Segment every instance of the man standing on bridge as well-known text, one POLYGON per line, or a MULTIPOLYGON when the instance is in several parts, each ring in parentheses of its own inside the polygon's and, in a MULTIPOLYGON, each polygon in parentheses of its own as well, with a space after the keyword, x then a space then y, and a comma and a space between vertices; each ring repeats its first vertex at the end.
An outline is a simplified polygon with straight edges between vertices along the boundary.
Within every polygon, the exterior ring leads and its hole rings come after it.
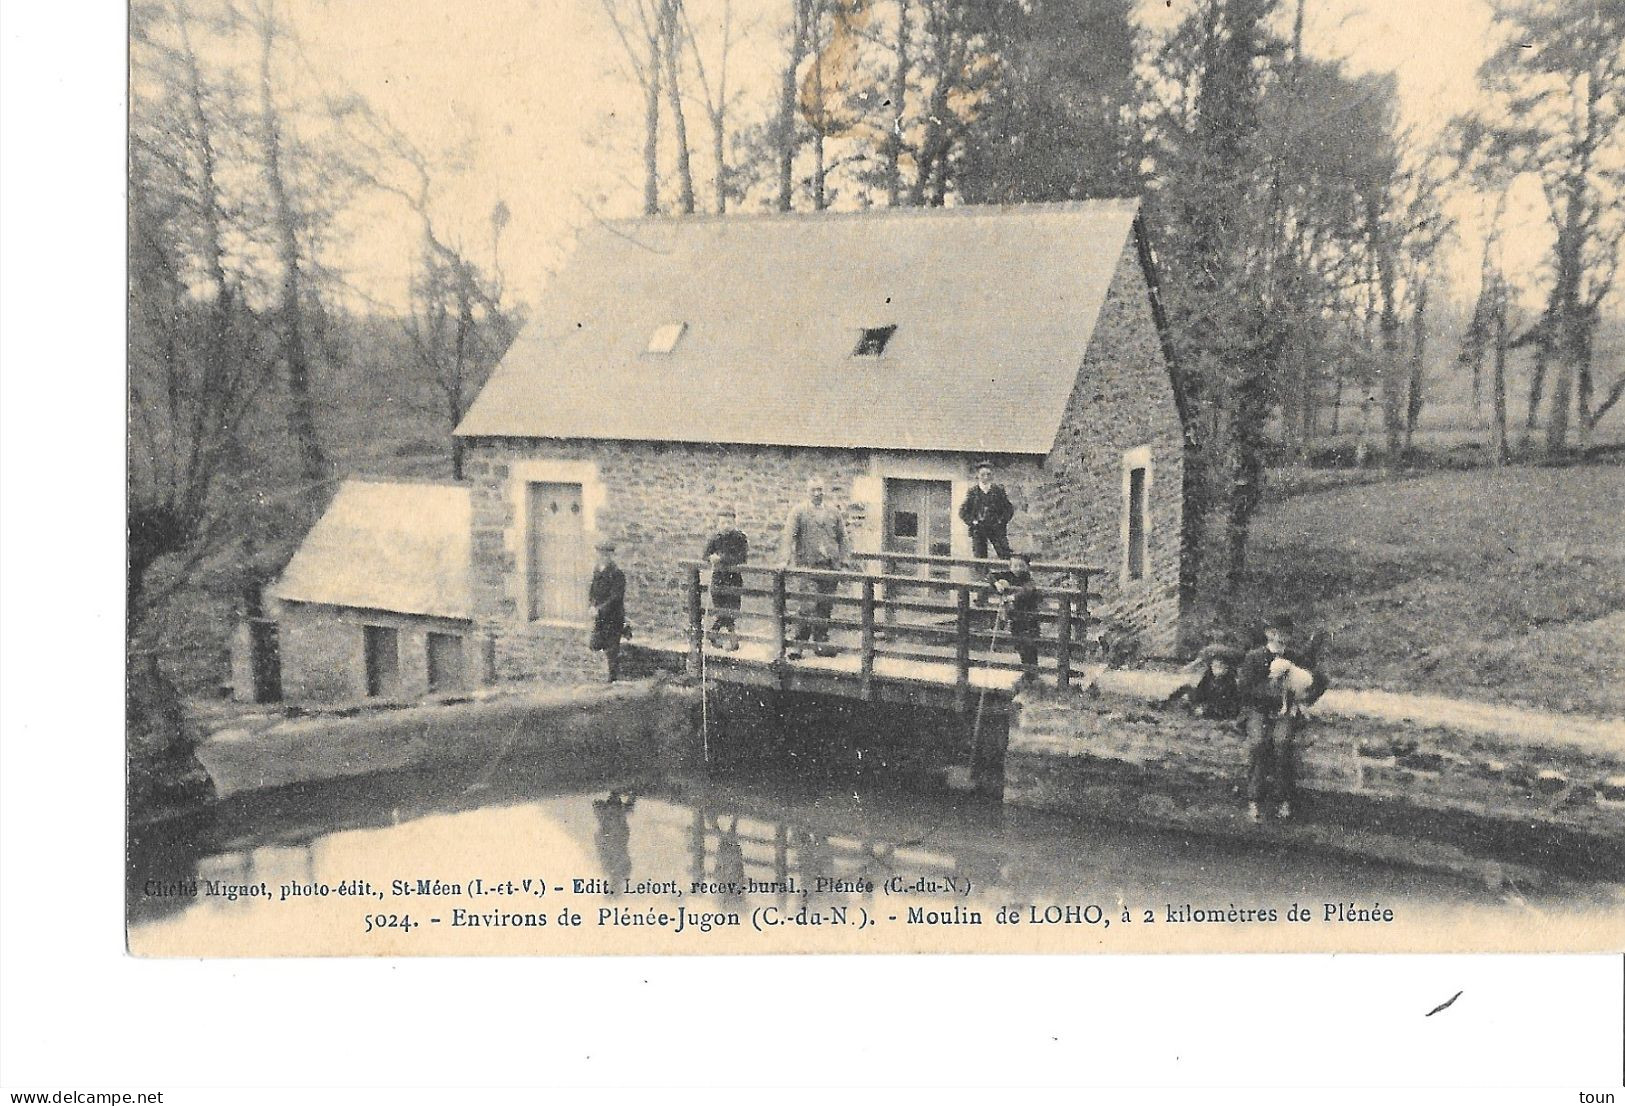
POLYGON ((1003 486, 992 482, 993 467, 990 461, 980 461, 976 467, 976 482, 970 489, 959 510, 959 517, 967 525, 972 541, 972 555, 978 559, 987 559, 990 545, 995 556, 1001 559, 1009 558, 1011 551, 1007 536, 1007 528, 1014 515, 1014 508, 1003 486))
MULTIPOLYGON (((807 500, 793 509, 788 516, 783 533, 781 567, 795 566, 836 571, 845 565, 849 551, 848 540, 843 518, 838 510, 825 504, 825 488, 822 479, 815 477, 807 481, 807 500)), ((818 656, 833 656, 837 651, 827 646, 829 630, 828 621, 833 615, 834 605, 831 600, 821 598, 801 601, 795 641, 799 644, 811 640, 816 643, 818 656)), ((811 580, 812 588, 822 596, 834 595, 838 587, 837 581, 820 577, 811 580)), ((797 647, 785 653, 788 659, 799 660, 803 653, 797 647)))

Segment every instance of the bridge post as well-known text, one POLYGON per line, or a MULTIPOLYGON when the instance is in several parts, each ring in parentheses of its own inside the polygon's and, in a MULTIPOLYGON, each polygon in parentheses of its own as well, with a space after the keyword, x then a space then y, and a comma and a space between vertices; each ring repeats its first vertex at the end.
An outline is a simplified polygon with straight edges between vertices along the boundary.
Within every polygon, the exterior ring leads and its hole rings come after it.
POLYGON ((969 694, 970 646, 971 642, 970 625, 970 592, 968 584, 956 587, 956 681, 955 700, 957 709, 963 712, 968 708, 969 694))
POLYGON ((687 667, 689 675, 698 676, 701 672, 701 653, 703 637, 703 611, 700 587, 700 567, 691 565, 687 570, 686 593, 688 624, 688 654, 687 667))
POLYGON ((1070 684, 1071 666, 1072 619, 1072 596, 1063 594, 1060 599, 1058 631, 1057 666, 1057 685, 1060 690, 1066 690, 1070 684))
POLYGON ((862 583, 861 604, 861 694, 866 701, 874 698, 873 680, 875 653, 875 581, 867 575, 862 583))
POLYGON ((775 570, 773 575, 772 592, 773 626, 772 624, 773 654, 776 660, 782 660, 785 654, 786 640, 786 571, 781 568, 775 570))

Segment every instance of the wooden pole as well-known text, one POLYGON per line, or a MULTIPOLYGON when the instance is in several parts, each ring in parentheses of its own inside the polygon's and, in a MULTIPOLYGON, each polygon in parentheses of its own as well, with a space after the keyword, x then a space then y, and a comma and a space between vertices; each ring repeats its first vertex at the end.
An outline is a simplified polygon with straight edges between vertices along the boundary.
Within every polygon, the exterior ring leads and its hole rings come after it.
POLYGON ((1060 599, 1057 658, 1057 688, 1064 691, 1069 686, 1071 670, 1072 614, 1072 596, 1063 594, 1060 599))
POLYGON ((786 636, 786 573, 784 569, 774 570, 772 589, 774 657, 781 660, 785 655, 786 636))
POLYGON ((688 673, 693 676, 701 675, 701 653, 703 637, 703 611, 701 598, 700 569, 697 565, 687 568, 686 592, 688 620, 688 673))
POLYGON ((873 680, 875 653, 875 621, 874 617, 875 581, 867 576, 862 583, 861 606, 861 694, 866 701, 874 698, 873 680))
POLYGON ((956 589, 956 691, 955 695, 956 707, 962 712, 967 708, 969 699, 970 639, 970 616, 971 610, 969 585, 959 585, 956 589))

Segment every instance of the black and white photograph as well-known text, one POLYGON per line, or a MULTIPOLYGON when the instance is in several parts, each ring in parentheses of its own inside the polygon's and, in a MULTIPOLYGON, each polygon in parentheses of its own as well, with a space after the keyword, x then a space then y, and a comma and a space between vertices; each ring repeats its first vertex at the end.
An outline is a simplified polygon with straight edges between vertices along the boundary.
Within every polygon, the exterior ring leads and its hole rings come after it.
POLYGON ((18 1, 0 16, 0 1101, 76 1104, 808 1103, 1553 1106, 1625 1097, 1625 0, 141 0, 59 6, 18 1))
POLYGON ((1625 304, 1616 285, 1625 226, 1625 4, 1553 0, 1412 4, 1339 0, 489 0, 380 7, 304 0, 142 0, 129 9, 126 941, 135 957, 1195 951, 1619 951, 1625 944, 1625 304))

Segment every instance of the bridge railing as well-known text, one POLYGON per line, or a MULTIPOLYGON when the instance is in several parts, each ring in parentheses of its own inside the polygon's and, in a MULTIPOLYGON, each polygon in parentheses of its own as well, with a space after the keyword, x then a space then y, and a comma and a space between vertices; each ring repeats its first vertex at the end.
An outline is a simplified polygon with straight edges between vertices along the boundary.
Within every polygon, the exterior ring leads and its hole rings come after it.
MULTIPOLYGON (((866 693, 872 684, 878 658, 951 666, 958 689, 967 691, 973 669, 1048 673, 1064 688, 1078 665, 1095 647, 1088 580, 1098 569, 1072 565, 1042 565, 1043 570, 1083 581, 1085 587, 1040 587, 1037 609, 1021 618, 1032 630, 1015 635, 989 580, 747 564, 721 570, 739 575, 740 587, 715 586, 710 564, 699 561, 683 561, 690 668, 697 671, 708 642, 707 621, 718 613, 735 619, 737 639, 773 661, 788 661, 791 651, 820 650, 826 655, 854 656, 866 693), (1024 646, 1037 652, 1037 664, 1025 666, 1018 655, 1024 646), (717 597, 738 599, 738 611, 716 607, 717 597)), ((997 569, 1002 562, 892 554, 863 554, 857 559, 916 565, 997 569)))

